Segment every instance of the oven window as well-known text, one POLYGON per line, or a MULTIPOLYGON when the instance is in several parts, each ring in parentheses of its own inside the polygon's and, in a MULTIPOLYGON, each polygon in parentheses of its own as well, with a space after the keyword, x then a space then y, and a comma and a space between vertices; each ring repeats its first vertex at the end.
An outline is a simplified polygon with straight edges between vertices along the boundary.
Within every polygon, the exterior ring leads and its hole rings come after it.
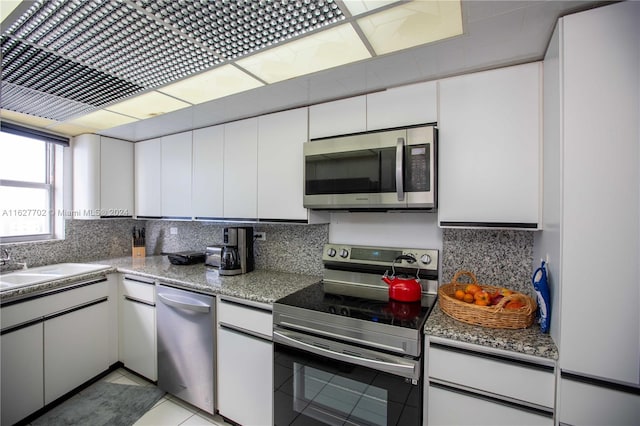
POLYGON ((342 194, 375 193, 395 192, 395 167, 396 161, 395 148, 380 148, 310 156, 305 157, 305 181, 307 195, 342 194))
POLYGON ((274 361, 274 423, 279 426, 290 425, 373 425, 378 426, 397 425, 418 426, 422 423, 421 404, 422 399, 421 382, 414 385, 403 378, 371 369, 321 357, 275 343, 274 361))

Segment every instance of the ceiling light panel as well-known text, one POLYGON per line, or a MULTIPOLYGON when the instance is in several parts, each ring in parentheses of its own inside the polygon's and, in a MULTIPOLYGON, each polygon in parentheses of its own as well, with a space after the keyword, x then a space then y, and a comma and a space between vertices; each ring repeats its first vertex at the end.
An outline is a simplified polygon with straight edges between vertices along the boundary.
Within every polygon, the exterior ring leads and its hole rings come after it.
POLYGON ((262 86, 261 82, 234 66, 229 64, 214 69, 158 89, 159 91, 194 104, 198 104, 262 86))
POLYGON ((111 111, 142 119, 154 117, 162 114, 191 106, 190 104, 158 92, 153 91, 148 93, 143 94, 110 106, 105 109, 111 111))
POLYGON ((379 55, 405 49, 459 35, 463 33, 460 0, 433 0, 431 1, 414 1, 402 4, 358 19, 357 23, 365 36, 375 51, 379 55))
POLYGON ((372 57, 351 24, 344 24, 326 30, 314 33, 304 37, 237 61, 237 64, 259 78, 269 83, 273 83, 350 63, 372 57))
POLYGON ((227 60, 238 58, 291 39, 333 23, 346 19, 335 0, 299 0, 295 1, 243 0, 178 1, 170 0, 138 0, 137 4, 147 12, 166 23, 227 60))
POLYGON ((395 3, 399 0, 343 0, 344 5, 346 6, 352 16, 355 16, 369 12, 389 5, 390 4, 395 3))

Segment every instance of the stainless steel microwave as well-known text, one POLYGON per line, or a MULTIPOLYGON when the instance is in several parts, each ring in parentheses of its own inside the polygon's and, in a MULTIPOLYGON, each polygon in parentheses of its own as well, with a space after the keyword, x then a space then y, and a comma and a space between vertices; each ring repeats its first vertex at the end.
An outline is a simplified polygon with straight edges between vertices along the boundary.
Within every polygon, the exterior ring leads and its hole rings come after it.
POLYGON ((437 205, 436 171, 437 163, 437 129, 433 124, 399 129, 384 130, 329 138, 316 139, 304 144, 304 207, 314 209, 373 210, 418 209, 435 209, 437 205))

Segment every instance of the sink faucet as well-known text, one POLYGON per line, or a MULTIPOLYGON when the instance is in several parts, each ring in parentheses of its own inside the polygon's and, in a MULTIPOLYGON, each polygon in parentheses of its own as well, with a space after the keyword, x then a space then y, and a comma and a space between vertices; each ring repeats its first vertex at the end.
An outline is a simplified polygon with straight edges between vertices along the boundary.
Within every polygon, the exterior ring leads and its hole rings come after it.
MULTIPOLYGON (((25 262, 18 262, 12 261, 9 251, 6 249, 1 249, 2 257, 0 257, 0 266, 5 266, 9 264, 11 262, 12 265, 17 265, 22 267, 22 269, 27 269, 27 263, 25 262)), ((10 269, 14 269, 14 267, 10 267, 10 269)))

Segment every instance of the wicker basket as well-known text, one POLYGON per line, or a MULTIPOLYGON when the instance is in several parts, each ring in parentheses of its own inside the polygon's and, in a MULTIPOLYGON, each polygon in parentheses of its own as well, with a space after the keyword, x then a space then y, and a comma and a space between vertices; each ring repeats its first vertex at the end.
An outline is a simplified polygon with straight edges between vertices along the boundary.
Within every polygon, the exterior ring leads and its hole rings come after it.
POLYGON ((463 290, 470 283, 462 283, 457 280, 464 275, 470 276, 473 284, 477 284, 484 290, 491 293, 502 288, 478 283, 474 273, 467 271, 458 271, 454 276, 452 282, 441 286, 438 291, 439 303, 443 312, 455 319, 469 324, 492 328, 520 329, 528 327, 533 323, 537 306, 535 300, 524 294, 514 291, 511 295, 503 297, 498 304, 491 306, 483 306, 464 302, 455 298, 454 294, 456 290, 463 290), (507 309, 503 307, 511 300, 519 300, 525 303, 523 307, 516 309, 507 309))

